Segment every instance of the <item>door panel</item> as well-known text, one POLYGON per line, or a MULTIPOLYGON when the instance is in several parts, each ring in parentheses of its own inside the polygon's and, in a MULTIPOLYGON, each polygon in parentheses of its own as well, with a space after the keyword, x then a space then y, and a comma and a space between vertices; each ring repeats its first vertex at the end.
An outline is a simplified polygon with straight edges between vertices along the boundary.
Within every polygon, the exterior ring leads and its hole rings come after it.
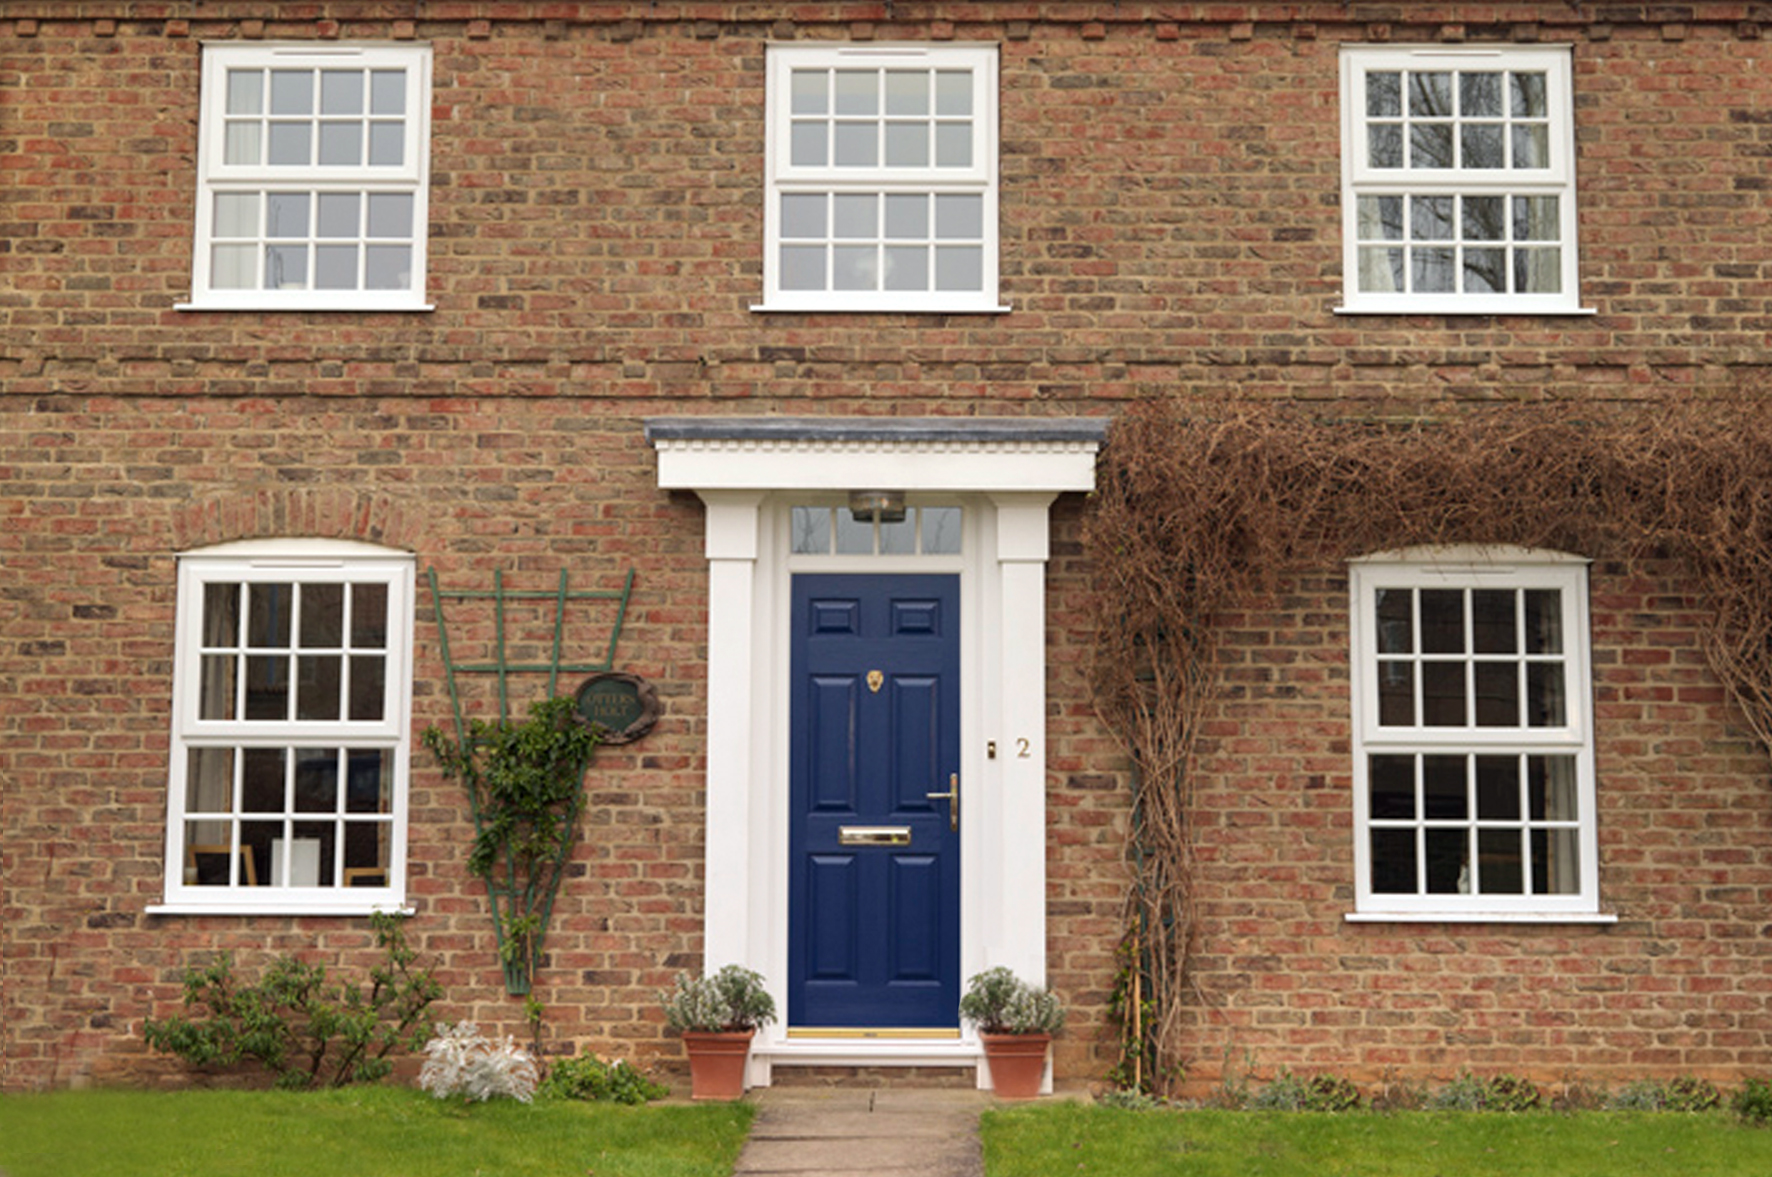
POLYGON ((959 836, 950 826, 948 802, 931 800, 958 770, 958 577, 917 575, 801 575, 793 578, 791 668, 789 1026, 951 1028, 957 1025, 959 836), (903 844, 849 845, 843 835, 859 827, 885 827, 909 837, 903 844))

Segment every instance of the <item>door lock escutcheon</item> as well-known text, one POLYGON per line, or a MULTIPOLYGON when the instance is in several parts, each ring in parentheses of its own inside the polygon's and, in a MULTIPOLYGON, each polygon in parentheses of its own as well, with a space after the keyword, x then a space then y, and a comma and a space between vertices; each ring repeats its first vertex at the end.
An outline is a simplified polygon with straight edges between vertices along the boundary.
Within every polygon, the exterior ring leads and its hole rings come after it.
POLYGON ((960 802, 959 797, 960 793, 957 773, 952 773, 950 778, 948 791, 942 792, 926 792, 926 798, 932 801, 948 800, 949 809, 950 831, 957 831, 958 826, 960 802))

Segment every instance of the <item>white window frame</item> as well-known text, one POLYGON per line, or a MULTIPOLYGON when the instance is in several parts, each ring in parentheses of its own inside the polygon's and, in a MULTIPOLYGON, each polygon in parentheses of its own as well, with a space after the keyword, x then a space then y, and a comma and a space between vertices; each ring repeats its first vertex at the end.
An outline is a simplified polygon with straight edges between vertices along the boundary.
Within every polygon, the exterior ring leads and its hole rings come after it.
MULTIPOLYGON (((285 914, 358 915, 403 909, 410 758, 411 668, 414 614, 415 560, 408 554, 360 542, 286 539, 236 542, 180 555, 178 570, 164 903, 148 910, 160 914, 285 914), (244 868, 231 866, 230 883, 201 885, 189 876, 186 846, 188 776, 193 748, 324 747, 348 744, 354 748, 383 750, 390 758, 390 812, 367 820, 387 826, 388 858, 383 886, 281 886, 278 879, 257 879, 258 886, 244 884, 244 868), (387 629, 381 718, 376 720, 205 720, 200 713, 205 586, 212 583, 254 583, 377 583, 387 587, 387 629)), ((253 818, 241 814, 237 792, 228 819, 192 818, 230 822, 229 846, 238 845, 238 825, 253 818)), ((269 814, 263 820, 301 820, 286 810, 280 818, 269 814)))
MULTIPOLYGON (((1385 553, 1350 562, 1351 689, 1353 748, 1355 910, 1349 920, 1538 921, 1611 922, 1598 908, 1598 859, 1587 560, 1565 554, 1506 547, 1429 547, 1385 553), (1522 894, 1374 893, 1369 758, 1385 755, 1542 754, 1572 757, 1575 768, 1577 891, 1563 894, 1522 894), (1380 589, 1556 589, 1561 595, 1565 712, 1561 726, 1478 727, 1385 726, 1380 724, 1377 594, 1380 589)), ((1525 830, 1550 824, 1523 812, 1516 820, 1495 822, 1497 828, 1525 830)), ((1422 828, 1448 823, 1429 817, 1418 799, 1415 817, 1402 822, 1422 828)), ((1449 823, 1483 828, 1476 813, 1449 823)), ((1502 657, 1516 662, 1530 661, 1522 652, 1502 657)), ((1424 655, 1417 647, 1411 656, 1419 662, 1424 655)), ((1422 675, 1413 676, 1418 693, 1422 675)))
MULTIPOLYGON (((1471 45, 1348 45, 1341 50, 1342 193, 1344 301, 1338 313, 1435 314, 1576 314, 1592 312, 1580 305, 1574 109, 1572 90, 1572 47, 1565 45, 1471 45), (1513 197, 1556 196, 1559 291, 1542 293, 1382 292, 1361 290, 1359 198, 1363 196, 1414 196, 1499 197, 1507 201, 1508 234, 1513 233, 1513 197), (1367 78, 1374 72, 1415 71, 1456 71, 1462 69, 1540 71, 1546 76, 1548 166, 1542 169, 1380 168, 1371 166, 1367 145, 1367 78)), ((1511 283, 1514 265, 1512 242, 1506 242, 1505 268, 1511 283)), ((1461 251, 1454 273, 1463 271, 1461 251)), ((1454 223, 1454 238, 1463 235, 1454 223)))
MULTIPOLYGON (((433 308, 425 301, 428 223, 428 190, 432 54, 427 44, 230 43, 203 46, 191 300, 181 310, 334 311, 426 311, 433 308), (285 189, 313 193, 400 194, 412 197, 410 284, 406 289, 314 289, 315 266, 310 262, 306 289, 219 288, 213 282, 217 195, 236 193, 263 195, 285 189), (401 163, 397 166, 239 165, 227 163, 224 147, 228 72, 233 69, 320 68, 330 66, 406 70, 401 163)), ((267 237, 261 233, 249 239, 258 242, 257 266, 261 288, 267 237)), ((361 235, 347 240, 368 248, 367 225, 361 235)), ((310 224, 308 237, 294 240, 317 240, 317 225, 310 224)), ((310 218, 319 216, 316 199, 310 218)))
POLYGON ((999 305, 998 138, 999 114, 997 46, 990 44, 794 44, 770 44, 767 57, 766 170, 763 301, 755 311, 934 313, 999 313, 1009 308, 999 305), (982 202, 982 280, 978 291, 846 291, 782 289, 782 204, 784 195, 846 193, 917 194, 976 194, 982 202), (792 74, 796 68, 888 67, 895 65, 940 70, 967 70, 972 72, 971 163, 969 167, 878 167, 795 166, 791 160, 792 74))

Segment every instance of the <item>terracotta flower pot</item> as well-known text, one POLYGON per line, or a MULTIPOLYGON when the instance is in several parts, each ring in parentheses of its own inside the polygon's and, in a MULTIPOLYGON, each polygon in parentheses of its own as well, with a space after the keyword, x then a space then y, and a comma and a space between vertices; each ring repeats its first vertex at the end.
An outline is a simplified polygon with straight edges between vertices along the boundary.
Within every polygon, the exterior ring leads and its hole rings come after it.
POLYGON ((692 1086, 692 1100, 731 1101, 740 1098, 745 1090, 745 1070, 754 1029, 740 1032, 684 1031, 682 1036, 689 1056, 692 1086))
POLYGON ((1038 1097, 1045 1069, 1047 1049, 1051 1039, 1049 1034, 999 1034, 981 1033, 980 1037, 985 1049, 994 1093, 1001 1099, 1031 1099, 1038 1097))

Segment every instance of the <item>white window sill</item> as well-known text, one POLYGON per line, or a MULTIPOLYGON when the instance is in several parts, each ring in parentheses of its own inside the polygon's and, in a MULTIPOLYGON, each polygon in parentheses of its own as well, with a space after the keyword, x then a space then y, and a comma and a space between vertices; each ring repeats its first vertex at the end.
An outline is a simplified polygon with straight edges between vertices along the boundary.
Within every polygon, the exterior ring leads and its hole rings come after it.
POLYGON ((294 903, 283 905, 268 902, 251 904, 233 903, 170 903, 150 905, 144 909, 146 915, 155 916, 244 916, 257 917, 290 916, 361 917, 381 913, 409 916, 416 910, 400 902, 388 903, 366 902, 318 907, 311 904, 294 903))
POLYGON ((1424 305, 1369 306, 1340 306, 1332 307, 1332 314, 1348 316, 1366 315, 1377 316, 1437 316, 1544 317, 1567 316, 1576 317, 1597 315, 1597 308, 1576 306, 1570 307, 1559 307, 1424 305))
POLYGON ((1614 913, 1586 912, 1538 912, 1516 911, 1500 912, 1471 911, 1353 912, 1344 914, 1344 921, 1350 923, 1453 923, 1464 924, 1485 923, 1586 925, 1606 925, 1618 923, 1618 916, 1614 913))
POLYGON ((322 304, 298 303, 268 300, 258 301, 215 303, 189 302, 174 304, 173 309, 180 312, 333 313, 426 313, 435 311, 435 304, 422 303, 395 305, 383 303, 356 305, 349 305, 333 302, 322 304))
POLYGON ((755 313, 856 314, 909 315, 933 314, 946 315, 975 314, 1008 314, 1014 309, 1007 305, 982 305, 978 304, 913 306, 889 304, 869 305, 848 305, 794 300, 752 305, 749 309, 755 313))

